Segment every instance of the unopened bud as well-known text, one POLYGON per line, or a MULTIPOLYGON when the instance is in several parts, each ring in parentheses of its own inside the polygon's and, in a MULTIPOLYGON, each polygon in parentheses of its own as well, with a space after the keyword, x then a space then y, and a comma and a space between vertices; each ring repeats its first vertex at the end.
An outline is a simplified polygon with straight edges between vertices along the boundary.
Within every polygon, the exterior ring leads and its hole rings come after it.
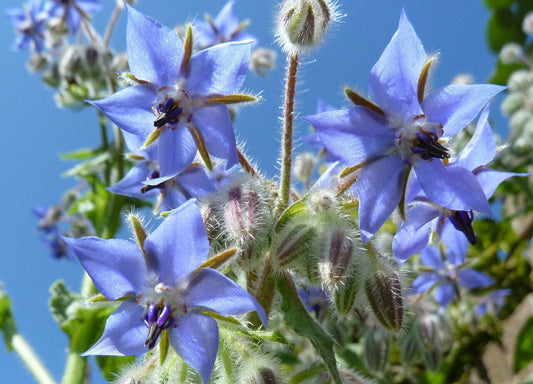
POLYGON ((367 298, 373 313, 378 321, 386 328, 390 330, 399 331, 402 327, 404 316, 404 299, 399 271, 387 268, 373 272, 366 278, 365 285, 365 290, 367 298))
POLYGON ((255 373, 249 383, 250 384, 276 384, 281 383, 283 382, 279 380, 276 375, 271 369, 267 368, 260 368, 258 372, 255 373))
POLYGON ((337 18, 336 5, 329 0, 285 0, 282 4, 279 16, 277 36, 281 43, 283 50, 292 54, 298 54, 316 46, 320 43, 329 23, 337 18))
POLYGON ((411 365, 416 362, 419 358, 420 349, 418 340, 417 339, 413 332, 410 332, 402 338, 400 343, 402 364, 407 365, 411 365))
POLYGON ((522 49, 520 45, 516 43, 508 43, 503 46, 500 52, 499 56, 502 63, 507 64, 515 63, 519 60, 523 53, 522 49))
POLYGON ((352 240, 344 230, 336 230, 331 233, 324 249, 320 263, 320 268, 323 281, 329 284, 336 285, 344 276, 352 256, 354 249, 354 245, 352 240))
POLYGON ((337 286, 333 287, 331 295, 332 295, 335 308, 335 314, 338 318, 341 321, 353 312, 353 311, 359 290, 359 280, 356 273, 350 273, 342 280, 342 284, 338 284, 337 286))
POLYGON ((306 185, 309 185, 310 179, 316 163, 316 159, 314 155, 308 152, 303 153, 299 154, 295 157, 294 164, 292 171, 294 178, 302 182, 306 185))
POLYGON ((279 234, 280 242, 275 254, 278 262, 278 267, 282 267, 287 265, 297 258, 300 255, 306 253, 312 245, 314 238, 316 235, 315 228, 306 224, 299 224, 292 228, 286 228, 279 234))
POLYGON ((270 49, 262 48, 257 48, 252 52, 250 60, 250 69, 251 69, 258 74, 263 77, 267 76, 269 72, 275 68, 275 63, 277 56, 276 52, 270 49))
POLYGON ((386 366, 389 360, 390 342, 390 338, 382 331, 376 328, 368 331, 365 337, 364 350, 364 360, 367 367, 370 371, 377 372, 382 371, 386 366))
POLYGON ((525 17, 523 20, 522 27, 523 32, 527 34, 533 34, 533 12, 529 12, 525 17))

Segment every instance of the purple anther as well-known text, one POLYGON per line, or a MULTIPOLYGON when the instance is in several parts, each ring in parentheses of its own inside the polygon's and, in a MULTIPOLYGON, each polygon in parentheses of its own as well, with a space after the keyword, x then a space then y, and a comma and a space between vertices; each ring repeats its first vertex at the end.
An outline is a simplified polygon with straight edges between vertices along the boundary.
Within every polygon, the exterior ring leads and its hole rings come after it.
POLYGON ((157 319, 157 326, 163 328, 168 323, 169 317, 171 313, 171 308, 169 305, 165 305, 161 310, 157 319))
POLYGON ((150 304, 148 307, 148 311, 146 316, 146 320, 150 325, 154 323, 156 315, 157 308, 156 307, 154 304, 150 304))
POLYGON ((450 221, 456 229, 464 233, 469 242, 474 245, 477 241, 476 240, 475 234, 473 230, 472 224, 473 220, 473 213, 470 209, 470 211, 453 211, 449 217, 450 221))

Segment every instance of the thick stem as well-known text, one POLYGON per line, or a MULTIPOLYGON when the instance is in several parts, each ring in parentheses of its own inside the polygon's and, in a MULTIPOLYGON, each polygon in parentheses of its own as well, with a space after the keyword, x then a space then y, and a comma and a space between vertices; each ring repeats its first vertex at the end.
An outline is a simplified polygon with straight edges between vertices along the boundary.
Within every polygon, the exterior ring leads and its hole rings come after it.
POLYGON ((34 377, 39 384, 56 384, 55 380, 52 377, 41 361, 37 356, 31 347, 23 337, 19 334, 15 334, 12 338, 12 346, 28 369, 34 377))
POLYGON ((62 380, 61 384, 83 384, 86 378, 87 364, 87 358, 80 356, 78 352, 69 351, 65 372, 62 380))
MULTIPOLYGON (((258 283, 258 288, 255 296, 260 304, 263 308, 268 318, 276 291, 275 286, 275 278, 272 268, 271 254, 268 251, 265 256, 264 263, 264 267, 258 283)), ((261 322, 254 311, 251 321, 254 326, 259 327, 261 322)))
POLYGON ((292 158, 292 146, 294 102, 298 64, 298 55, 288 56, 288 68, 286 81, 284 110, 283 123, 283 132, 282 145, 281 162, 282 162, 280 182, 280 199, 277 210, 278 216, 287 208, 289 203, 290 189, 291 166, 292 158))

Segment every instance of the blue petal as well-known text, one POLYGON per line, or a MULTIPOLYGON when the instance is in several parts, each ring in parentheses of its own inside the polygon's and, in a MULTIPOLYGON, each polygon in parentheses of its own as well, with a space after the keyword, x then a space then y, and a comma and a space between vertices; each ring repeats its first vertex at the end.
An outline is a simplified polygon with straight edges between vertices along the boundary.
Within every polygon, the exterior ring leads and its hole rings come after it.
POLYGON ((431 268, 436 271, 445 270, 445 266, 443 261, 439 250, 433 247, 428 247, 421 252, 421 260, 423 264, 431 268))
POLYGON ((146 16, 127 5, 128 16, 127 31, 127 53, 129 66, 132 72, 138 79, 147 81, 160 87, 173 85, 178 78, 179 70, 183 55, 183 46, 176 32, 162 25, 156 21, 146 16))
POLYGON ((119 182, 107 189, 113 193, 142 199, 147 199, 156 197, 159 195, 159 191, 155 190, 151 190, 144 193, 141 190, 144 181, 148 179, 151 174, 151 170, 148 166, 151 161, 146 160, 138 163, 133 167, 130 170, 119 182))
POLYGON ((466 236, 463 232, 457 230, 448 219, 445 224, 441 228, 439 236, 443 243, 447 245, 455 254, 460 255, 466 255, 467 249, 469 244, 468 240, 466 236))
POLYGON ((434 295, 436 300, 442 307, 446 307, 455 297, 457 293, 454 285, 448 282, 444 282, 437 287, 435 291, 435 295, 434 295))
POLYGON ((419 276, 413 281, 411 285, 411 289, 417 293, 421 293, 425 292, 431 288, 432 286, 436 284, 442 280, 441 276, 439 274, 432 272, 424 273, 419 276))
POLYGON ((478 84, 474 85, 450 85, 440 89, 432 93, 425 98, 422 104, 424 112, 429 121, 436 122, 443 125, 444 137, 455 135, 473 121, 485 105, 498 93, 505 89, 505 87, 487 84, 478 84))
POLYGON ((76 0, 76 5, 80 8, 86 13, 91 14, 97 12, 102 9, 102 5, 100 1, 96 0, 76 0))
POLYGON ((252 295, 236 283, 217 271, 210 268, 203 268, 194 276, 189 285, 187 293, 185 293, 187 306, 194 307, 200 310, 206 310, 213 311, 222 315, 227 316, 242 314, 255 310, 263 323, 266 327, 267 322, 266 315, 263 309, 252 295))
POLYGON ((463 210, 465 211, 474 210, 491 215, 490 206, 480 184, 476 178, 470 171, 465 168, 454 166, 449 166, 445 167, 440 160, 426 161, 416 161, 413 167, 416 173, 418 182, 430 200, 444 207, 455 210, 463 210))
MULTIPOLYGON (((157 96, 154 87, 149 85, 134 85, 126 88, 104 99, 88 101, 87 102, 95 106, 113 122, 119 127, 124 130, 141 137, 144 139, 155 129, 153 123, 155 118, 152 111, 152 105, 157 96)), ((136 151, 135 147, 129 149, 136 151)))
POLYGON ((112 355, 116 356, 139 355, 148 352, 148 348, 143 345, 149 331, 141 319, 144 309, 140 306, 136 304, 134 299, 123 302, 107 319, 103 334, 99 340, 88 350, 81 356, 92 355, 112 355))
POLYGON ((194 111, 192 122, 201 134, 208 153, 213 156, 217 157, 221 159, 226 159, 226 170, 238 163, 238 158, 235 134, 229 113, 226 106, 221 104, 202 108, 194 111))
POLYGON ((511 177, 516 176, 530 176, 526 173, 521 173, 503 172, 490 169, 482 169, 474 173, 478 181, 481 185, 484 192, 487 198, 491 197, 501 182, 511 177))
POLYGON ((363 239, 367 240, 370 237, 380 228, 393 212, 400 200, 405 179, 406 166, 401 160, 399 155, 382 157, 381 159, 371 162, 362 168, 356 184, 360 203, 359 210, 359 225, 363 239))
POLYGON ((329 152, 341 160, 348 166, 354 166, 374 157, 385 154, 387 150, 394 146, 395 135, 393 130, 388 127, 384 118, 376 113, 364 107, 357 106, 348 110, 342 110, 330 111, 315 115, 303 117, 303 119, 313 126, 317 131, 320 140, 328 152, 329 152))
POLYGON ((71 34, 73 34, 77 32, 80 26, 82 20, 82 16, 80 12, 73 6, 68 6, 66 18, 66 22, 68 30, 71 34))
POLYGON ((233 11, 233 7, 234 1, 228 1, 225 5, 220 11, 214 19, 214 23, 217 27, 222 35, 227 36, 231 34, 236 30, 239 25, 239 21, 237 17, 233 11))
POLYGON ((409 119, 422 113, 417 94, 419 76, 426 62, 427 56, 422 44, 403 10, 402 11, 399 27, 378 61, 371 70, 369 85, 369 94, 371 99, 389 115, 398 116, 409 119))
POLYGON ((438 217, 440 212, 433 207, 427 204, 417 204, 406 211, 406 221, 401 224, 393 240, 392 248, 394 257, 401 263, 405 262, 410 256, 421 251, 426 247, 430 239, 430 231, 435 219, 438 217))
POLYGON ((156 230, 147 237, 144 244, 145 251, 150 259, 151 266, 157 273, 161 282, 171 286, 176 286, 180 278, 197 268, 201 263, 205 261, 209 251, 209 244, 201 215, 194 199, 190 200, 174 211, 164 220, 156 230))
POLYGON ((74 252, 93 281, 97 289, 109 300, 115 300, 122 297, 140 294, 146 285, 146 281, 147 271, 142 252, 137 244, 129 241, 117 239, 106 240, 95 237, 87 237, 78 239, 63 237, 63 239, 74 252))
POLYGON ((169 340, 172 347, 187 364, 199 373, 203 383, 207 384, 211 375, 214 365, 218 348, 218 327, 216 322, 212 317, 191 313, 180 318, 178 322, 178 327, 169 331, 169 340))
POLYGON ((164 128, 158 139, 158 145, 159 151, 158 158, 160 174, 161 177, 174 176, 181 172, 189 166, 194 159, 197 151, 197 145, 188 128, 184 126, 180 126, 176 129, 172 129, 164 128))
POLYGON ((492 161, 496 153, 497 145, 488 121, 489 108, 485 107, 478 120, 474 134, 468 143, 457 157, 453 164, 466 168, 472 171, 477 168, 486 165, 492 161))
POLYGON ((180 189, 187 193, 191 197, 200 197, 216 191, 216 189, 213 183, 203 168, 199 166, 191 166, 179 175, 178 175, 176 179, 176 183, 180 189))
POLYGON ((482 288, 490 285, 495 283, 493 279, 481 272, 468 268, 464 268, 457 272, 459 279, 458 283, 465 288, 469 289, 482 288))
POLYGON ((161 192, 161 200, 159 206, 159 211, 163 212, 170 211, 177 208, 189 199, 180 191, 175 188, 169 188, 161 192))
POLYGON ((196 53, 192 55, 189 65, 189 71, 186 88, 192 97, 212 95, 229 95, 238 93, 244 81, 248 69, 251 41, 244 42, 232 42, 216 45, 196 53))

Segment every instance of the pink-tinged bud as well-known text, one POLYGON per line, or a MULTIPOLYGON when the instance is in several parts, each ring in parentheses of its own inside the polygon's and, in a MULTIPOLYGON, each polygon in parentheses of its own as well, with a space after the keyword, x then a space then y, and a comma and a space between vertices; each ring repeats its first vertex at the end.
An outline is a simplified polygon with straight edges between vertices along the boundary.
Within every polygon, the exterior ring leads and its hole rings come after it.
POLYGON ((316 236, 316 232, 315 228, 303 223, 289 228, 285 228, 277 237, 279 240, 279 245, 275 253, 278 266, 278 268, 286 266, 300 256, 306 253, 313 247, 314 239, 316 236))
POLYGON ((404 316, 404 300, 400 276, 398 271, 384 269, 372 272, 365 280, 365 292, 372 312, 378 321, 387 329, 395 331, 399 331, 402 327, 404 316))
POLYGON ((377 372, 381 371, 386 367, 389 360, 390 342, 389 336, 379 329, 375 328, 370 330, 365 334, 364 353, 364 358, 365 364, 370 371, 377 372))
POLYGON ((250 384, 276 384, 280 383, 280 384, 284 381, 281 381, 271 369, 267 368, 260 368, 253 376, 249 383, 250 384))

